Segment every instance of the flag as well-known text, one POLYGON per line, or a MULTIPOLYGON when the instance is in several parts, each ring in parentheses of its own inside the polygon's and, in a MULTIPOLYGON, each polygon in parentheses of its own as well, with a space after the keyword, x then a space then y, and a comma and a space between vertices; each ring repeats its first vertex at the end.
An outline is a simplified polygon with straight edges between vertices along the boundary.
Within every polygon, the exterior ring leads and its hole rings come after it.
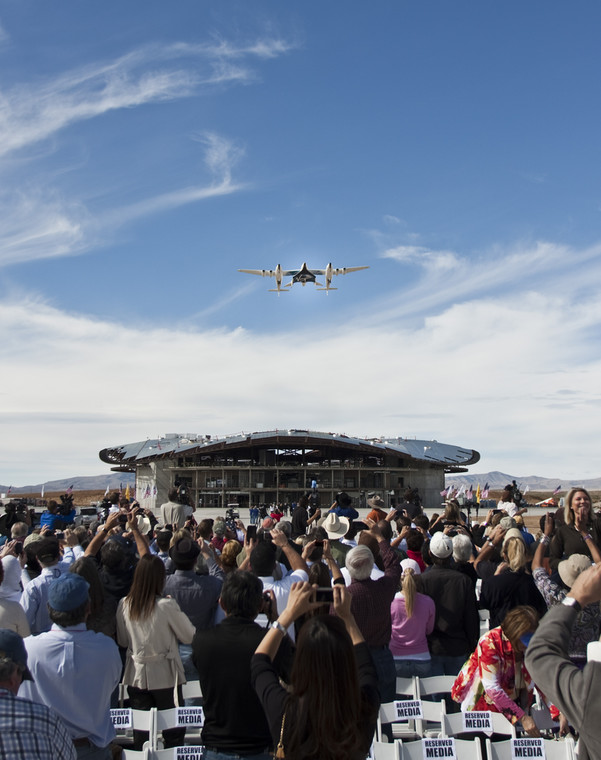
POLYGON ((489 486, 488 482, 486 482, 482 493, 482 498, 487 499, 489 494, 489 486))
POLYGON ((69 495, 73 493, 73 485, 75 484, 73 484, 67 489, 66 494, 69 495))
POLYGON ((470 500, 471 501, 473 497, 473 487, 470 483, 469 491, 468 489, 467 496, 468 500, 470 500))
POLYGON ((529 485, 527 485, 523 491, 523 495, 527 494, 528 493, 530 489, 529 485))
POLYGON ((148 484, 145 491, 144 496, 144 498, 148 498, 151 496, 151 492, 150 485, 148 484))
POLYGON ((44 494, 45 486, 44 483, 41 488, 41 497, 42 499, 44 498, 44 494))
POLYGON ((129 500, 130 496, 130 490, 129 483, 126 487, 125 492, 125 498, 129 500))
POLYGON ((553 492, 553 495, 556 495, 561 489, 561 484, 557 486, 553 492))
POLYGON ((456 491, 455 497, 458 497, 462 495, 465 491, 465 485, 461 485, 461 486, 457 492, 456 491))
POLYGON ((478 504, 480 503, 481 495, 480 485, 478 482, 477 486, 476 495, 476 500, 478 504))
POLYGON ((9 487, 7 491, 7 496, 10 495, 10 494, 12 490, 12 485, 10 486, 9 487))
POLYGON ((157 489, 156 485, 154 485, 153 490, 153 496, 156 496, 157 494, 157 489))
POLYGON ((440 495, 442 498, 446 498, 448 493, 449 488, 447 487, 442 492, 441 490, 440 495))

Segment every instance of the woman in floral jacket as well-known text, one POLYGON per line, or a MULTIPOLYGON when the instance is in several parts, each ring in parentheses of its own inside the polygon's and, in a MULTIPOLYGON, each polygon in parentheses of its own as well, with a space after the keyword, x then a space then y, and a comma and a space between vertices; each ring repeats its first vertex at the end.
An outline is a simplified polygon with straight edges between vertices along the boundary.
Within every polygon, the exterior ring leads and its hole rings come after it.
POLYGON ((521 721, 524 731, 531 736, 540 736, 534 720, 527 712, 533 700, 534 685, 524 663, 524 653, 532 634, 538 626, 538 614, 531 606, 518 606, 508 613, 500 626, 492 629, 481 637, 475 650, 463 667, 453 686, 451 694, 454 700, 461 703, 462 711, 474 710, 500 712, 513 723, 521 721))

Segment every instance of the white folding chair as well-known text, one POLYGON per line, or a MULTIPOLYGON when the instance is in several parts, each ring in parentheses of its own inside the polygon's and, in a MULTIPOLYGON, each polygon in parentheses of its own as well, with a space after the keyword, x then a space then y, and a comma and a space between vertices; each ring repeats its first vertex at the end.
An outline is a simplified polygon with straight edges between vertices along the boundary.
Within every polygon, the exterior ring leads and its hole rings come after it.
POLYGON ((398 742, 387 743, 376 741, 374 741, 372 745, 370 753, 368 757, 369 760, 400 760, 400 743, 398 742))
MULTIPOLYGON (((450 737, 456 737, 461 736, 465 738, 468 733, 483 733, 482 729, 476 727, 469 729, 465 729, 464 722, 463 713, 445 714, 443 715, 442 730, 443 736, 450 737)), ((515 727, 503 714, 494 712, 489 713, 492 726, 492 733, 506 736, 514 739, 517 736, 515 727)))
POLYGON ((151 742, 151 748, 154 750, 158 749, 158 740, 159 734, 166 729, 180 728, 185 727, 186 731, 184 743, 188 745, 197 745, 201 744, 201 731, 204 720, 204 716, 202 712, 202 708, 186 707, 176 707, 171 709, 160 710, 153 708, 155 713, 154 726, 154 738, 151 742), (199 722, 188 722, 182 723, 178 719, 187 712, 190 713, 199 711, 201 716, 199 722))
POLYGON ((199 680, 192 680, 182 685, 182 691, 183 699, 198 699, 202 698, 202 692, 199 680))
POLYGON ((398 699, 406 696, 413 698, 418 698, 417 685, 416 679, 413 677, 404 678, 397 676, 396 681, 395 693, 398 699))
MULTIPOLYGON (((545 760, 574 760, 574 740, 570 737, 566 737, 564 740, 557 741, 546 739, 542 740, 544 748, 545 760)), ((513 760, 512 745, 512 740, 496 742, 492 742, 487 738, 486 743, 487 760, 513 760)))
POLYGON ((489 623, 490 617, 490 611, 487 609, 479 609, 480 627, 480 637, 484 634, 489 631, 490 627, 489 623))
POLYGON ((457 676, 442 675, 440 676, 433 676, 422 678, 423 677, 416 678, 417 685, 416 683, 417 698, 429 696, 433 694, 450 694, 453 685, 457 676))
POLYGON ((140 751, 133 750, 124 746, 122 749, 121 760, 149 760, 149 750, 150 749, 146 748, 140 751))
POLYGON ((438 736, 442 730, 442 722, 444 711, 444 702, 433 702, 421 700, 421 706, 422 718, 398 717, 397 703, 406 700, 398 700, 394 702, 382 704, 378 714, 376 730, 376 739, 382 741, 384 737, 383 725, 391 725, 393 739, 410 739, 433 735, 438 736))
MULTIPOLYGON (((457 760, 482 760, 482 751, 478 740, 468 740, 454 739, 455 751, 457 760)), ((426 756, 424 749, 424 739, 417 741, 403 741, 399 742, 401 749, 401 760, 423 760, 426 756)), ((433 759, 439 755, 433 754, 433 759)))
MULTIPOLYGON (((127 710, 128 721, 130 724, 127 728, 123 728, 113 719, 116 735, 114 742, 122 746, 126 746, 133 742, 133 731, 138 730, 147 732, 149 736, 149 741, 152 746, 152 739, 155 733, 154 723, 155 715, 153 710, 142 710, 127 708, 119 708, 119 712, 127 710)), ((113 717, 113 711, 110 716, 113 717)))

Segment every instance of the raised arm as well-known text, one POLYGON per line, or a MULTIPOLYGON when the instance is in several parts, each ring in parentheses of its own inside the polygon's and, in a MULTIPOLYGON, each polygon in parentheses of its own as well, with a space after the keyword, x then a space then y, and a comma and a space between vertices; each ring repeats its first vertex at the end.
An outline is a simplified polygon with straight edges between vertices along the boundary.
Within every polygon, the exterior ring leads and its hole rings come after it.
POLYGON ((502 544, 506 531, 498 524, 491 532, 485 543, 480 550, 473 564, 476 570, 480 562, 490 558, 494 551, 494 549, 502 544))
POLYGON ((97 531, 97 532, 90 542, 84 553, 84 556, 96 556, 109 535, 111 530, 118 526, 119 522, 120 512, 116 512, 109 514, 103 527, 97 531))
POLYGON ((552 532, 554 527, 552 514, 547 513, 545 519, 543 534, 540 539, 533 557, 531 565, 533 571, 536 569, 543 567, 543 563, 545 548, 550 544, 552 532))
POLYGON ((344 578, 338 565, 331 553, 331 549, 329 540, 324 540, 323 557, 326 562, 332 577, 332 583, 335 585, 340 584, 345 585, 344 578))
POLYGON ((306 562, 298 552, 290 546, 286 534, 277 528, 270 531, 272 538, 274 544, 281 548, 289 562, 292 571, 301 570, 308 573, 308 568, 306 562))
POLYGON ((143 536, 139 530, 135 510, 133 510, 127 513, 127 524, 128 530, 133 536, 138 554, 141 557, 150 552, 148 540, 143 536))
POLYGON ((583 539, 587 547, 591 554, 592 559, 595 564, 601 564, 601 555, 589 531, 590 527, 588 514, 586 514, 582 508, 575 512, 575 526, 583 539))
POLYGON ((296 582, 292 584, 286 607, 283 612, 279 615, 274 627, 270 627, 254 653, 267 655, 273 661, 289 626, 302 615, 322 605, 314 601, 314 588, 307 582, 296 582))
POLYGON ((351 595, 345 587, 340 585, 336 585, 333 590, 333 604, 336 615, 342 619, 353 644, 354 645, 364 642, 364 638, 351 611, 351 595))

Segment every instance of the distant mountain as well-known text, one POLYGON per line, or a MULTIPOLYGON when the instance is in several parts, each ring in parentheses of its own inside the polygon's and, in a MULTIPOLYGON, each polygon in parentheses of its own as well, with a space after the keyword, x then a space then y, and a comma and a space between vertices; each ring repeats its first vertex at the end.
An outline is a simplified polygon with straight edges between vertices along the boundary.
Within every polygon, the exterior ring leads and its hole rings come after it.
MULTIPOLYGON (((45 492, 66 491, 71 485, 74 491, 103 490, 108 486, 110 490, 117 489, 122 485, 124 488, 128 485, 133 486, 135 482, 135 475, 132 473, 117 473, 111 472, 103 475, 82 477, 74 477, 66 479, 51 481, 41 484, 31 485, 19 487, 12 487, 11 491, 11 495, 22 493, 40 493, 43 484, 45 492)), ((0 493, 7 493, 9 486, 0 485, 0 493)))
POLYGON ((551 479, 538 476, 525 476, 519 477, 496 471, 486 473, 476 474, 468 474, 446 477, 446 484, 463 485, 477 487, 478 482, 482 489, 487 481, 490 490, 501 490, 514 479, 522 489, 528 486, 531 491, 554 491, 559 485, 562 492, 568 490, 573 487, 580 486, 593 491, 601 490, 601 477, 593 479, 583 480, 563 479, 559 478, 551 479))

